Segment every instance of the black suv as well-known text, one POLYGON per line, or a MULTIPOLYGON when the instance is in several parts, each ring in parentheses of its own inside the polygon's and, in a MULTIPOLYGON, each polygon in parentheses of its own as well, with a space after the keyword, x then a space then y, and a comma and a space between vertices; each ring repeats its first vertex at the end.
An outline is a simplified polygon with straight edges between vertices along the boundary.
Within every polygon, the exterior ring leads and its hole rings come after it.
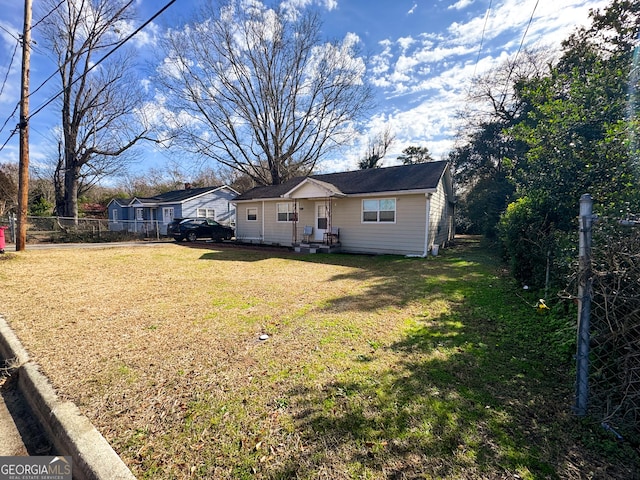
POLYGON ((223 225, 212 219, 184 219, 175 224, 176 220, 169 225, 168 230, 168 234, 172 235, 176 241, 188 240, 189 242, 193 242, 200 238, 212 239, 215 241, 230 240, 234 235, 234 229, 230 227, 223 225))
POLYGON ((173 236, 173 232, 178 231, 179 224, 183 222, 191 220, 192 219, 186 218, 174 218, 167 226, 167 236, 173 236))

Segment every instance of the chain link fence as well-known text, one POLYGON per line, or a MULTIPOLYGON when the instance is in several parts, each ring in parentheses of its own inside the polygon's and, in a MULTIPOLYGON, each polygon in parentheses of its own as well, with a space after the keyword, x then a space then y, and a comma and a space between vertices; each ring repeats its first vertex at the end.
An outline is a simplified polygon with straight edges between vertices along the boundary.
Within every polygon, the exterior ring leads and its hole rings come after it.
MULTIPOLYGON (((583 340, 580 334, 580 324, 578 338, 577 413, 581 414, 580 410, 582 383, 588 384, 588 413, 619 439, 633 438, 633 444, 640 440, 640 215, 626 215, 625 218, 594 218, 589 230, 583 233, 592 235, 588 242, 588 265, 582 265, 577 278, 588 276, 588 288, 584 293, 590 300, 587 337, 583 340), (580 365, 581 345, 584 341, 588 360, 588 375, 581 378, 580 365)), ((586 304, 585 299, 580 299, 583 310, 586 304)), ((579 324, 585 321, 584 317, 579 315, 579 324)))
MULTIPOLYGON (((158 221, 114 221, 106 219, 53 217, 27 216, 27 243, 61 243, 84 242, 106 242, 151 239, 159 240, 163 235, 162 228, 158 221)), ((0 223, 8 226, 6 233, 6 242, 15 243, 16 218, 11 216, 0 223)))

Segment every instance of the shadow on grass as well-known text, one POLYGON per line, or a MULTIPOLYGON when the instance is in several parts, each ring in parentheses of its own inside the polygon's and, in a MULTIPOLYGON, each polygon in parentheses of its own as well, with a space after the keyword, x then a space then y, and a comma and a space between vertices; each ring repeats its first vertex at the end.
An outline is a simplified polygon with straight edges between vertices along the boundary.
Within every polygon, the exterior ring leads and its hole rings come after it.
MULTIPOLYGON (((395 365, 367 378, 345 378, 324 386, 322 390, 304 388, 294 389, 290 394, 301 413, 296 417, 297 427, 309 449, 304 456, 293 459, 299 470, 306 468, 310 474, 337 457, 359 478, 373 472, 382 473, 388 478, 417 478, 421 475, 438 478, 500 478, 517 474, 524 478, 552 478, 556 476, 556 466, 562 461, 557 452, 545 451, 550 440, 554 447, 559 439, 550 439, 548 429, 558 428, 563 414, 559 409, 567 408, 566 398, 553 389, 558 385, 529 377, 520 362, 512 362, 483 344, 476 333, 446 327, 433 329, 422 329, 411 334, 405 340, 390 347, 400 360, 395 365)), ((558 430, 550 436, 563 435, 558 430)))
POLYGON ((381 308, 402 307, 413 301, 427 297, 434 299, 438 291, 443 291, 441 284, 453 281, 458 282, 461 277, 470 280, 479 274, 472 267, 480 265, 474 260, 461 261, 457 258, 460 253, 467 255, 478 248, 479 240, 474 237, 458 240, 456 245, 448 248, 441 257, 414 258, 392 255, 320 254, 295 254, 279 248, 241 246, 225 244, 218 248, 214 245, 215 250, 203 254, 199 259, 232 262, 256 262, 283 259, 288 261, 348 267, 350 271, 332 276, 328 281, 356 281, 360 287, 356 293, 350 292, 327 300, 322 306, 322 310, 335 313, 343 313, 349 311, 359 311, 370 312, 381 308), (425 282, 428 277, 437 281, 425 282))
MULTIPOLYGON (((598 451, 581 444, 580 437, 585 433, 570 411, 572 400, 571 360, 554 342, 556 323, 549 317, 539 314, 518 295, 514 295, 513 285, 478 263, 451 262, 454 269, 464 264, 467 270, 463 279, 444 281, 424 293, 428 299, 455 296, 460 299, 449 313, 426 320, 408 332, 405 338, 365 358, 354 354, 353 368, 337 375, 334 381, 316 388, 301 384, 288 391, 291 410, 304 450, 290 455, 285 466, 271 478, 290 478, 294 471, 296 478, 314 478, 321 471, 330 478, 526 478, 638 478, 638 457, 624 460, 600 458, 598 451), (357 367, 365 361, 367 369, 357 367)), ((371 292, 377 295, 392 287, 375 285, 371 292)), ((389 279, 399 273, 387 270, 389 279)))

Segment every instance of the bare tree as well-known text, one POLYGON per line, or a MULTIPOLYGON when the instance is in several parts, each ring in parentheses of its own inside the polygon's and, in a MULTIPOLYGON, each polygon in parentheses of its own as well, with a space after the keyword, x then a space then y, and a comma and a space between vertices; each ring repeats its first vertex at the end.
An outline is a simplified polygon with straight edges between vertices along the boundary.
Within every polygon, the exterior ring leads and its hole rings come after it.
POLYGON ((43 20, 45 41, 56 56, 62 91, 60 99, 61 109, 61 135, 54 177, 57 214, 75 218, 78 214, 78 196, 102 178, 119 170, 131 159, 131 148, 147 136, 148 131, 140 120, 141 90, 137 88, 130 54, 111 55, 104 59, 120 42, 119 28, 132 19, 134 0, 68 0, 59 6, 58 0, 46 0, 40 8, 51 13, 43 20))
POLYGON ((167 105, 174 114, 173 126, 181 147, 231 168, 249 177, 258 185, 279 184, 294 176, 310 174, 320 157, 348 140, 352 125, 371 103, 370 88, 364 83, 365 63, 357 54, 357 37, 349 36, 342 42, 321 43, 320 38, 321 23, 316 12, 308 9, 300 12, 267 7, 258 2, 242 4, 231 0, 216 7, 211 3, 200 12, 197 21, 181 30, 172 31, 165 46, 166 56, 161 70, 161 82, 167 90, 167 105))
POLYGON ((497 121, 508 123, 515 121, 526 106, 517 91, 517 86, 523 82, 548 74, 550 66, 553 62, 553 52, 543 48, 531 49, 525 49, 516 56, 510 57, 482 75, 474 78, 465 103, 465 108, 457 112, 457 116, 463 120, 461 130, 467 132, 474 132, 484 124, 497 121))
POLYGON ((388 125, 384 130, 369 138, 367 149, 366 153, 359 162, 358 166, 362 170, 382 167, 380 162, 387 152, 389 148, 395 139, 395 136, 388 125))

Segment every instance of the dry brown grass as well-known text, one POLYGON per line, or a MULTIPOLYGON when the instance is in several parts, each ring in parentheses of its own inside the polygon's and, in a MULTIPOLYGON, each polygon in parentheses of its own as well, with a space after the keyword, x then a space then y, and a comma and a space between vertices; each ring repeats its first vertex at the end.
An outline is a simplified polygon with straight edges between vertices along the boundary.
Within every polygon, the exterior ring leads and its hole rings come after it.
MULTIPOLYGON (((399 339, 408 321, 422 309, 393 277, 393 262, 385 263, 386 272, 360 267, 365 257, 334 257, 327 263, 314 263, 311 258, 240 249, 205 250, 169 244, 154 248, 131 248, 31 250, 3 263, 0 277, 3 287, 2 313, 62 396, 77 403, 138 475, 188 477, 191 473, 232 475, 238 464, 247 464, 246 449, 257 463, 247 470, 275 471, 308 447, 293 426, 296 413, 288 399, 292 388, 323 389, 360 359, 399 339), (271 336, 265 343, 257 338, 264 332, 271 336)), ((364 368, 375 373, 376 365, 364 368)))

